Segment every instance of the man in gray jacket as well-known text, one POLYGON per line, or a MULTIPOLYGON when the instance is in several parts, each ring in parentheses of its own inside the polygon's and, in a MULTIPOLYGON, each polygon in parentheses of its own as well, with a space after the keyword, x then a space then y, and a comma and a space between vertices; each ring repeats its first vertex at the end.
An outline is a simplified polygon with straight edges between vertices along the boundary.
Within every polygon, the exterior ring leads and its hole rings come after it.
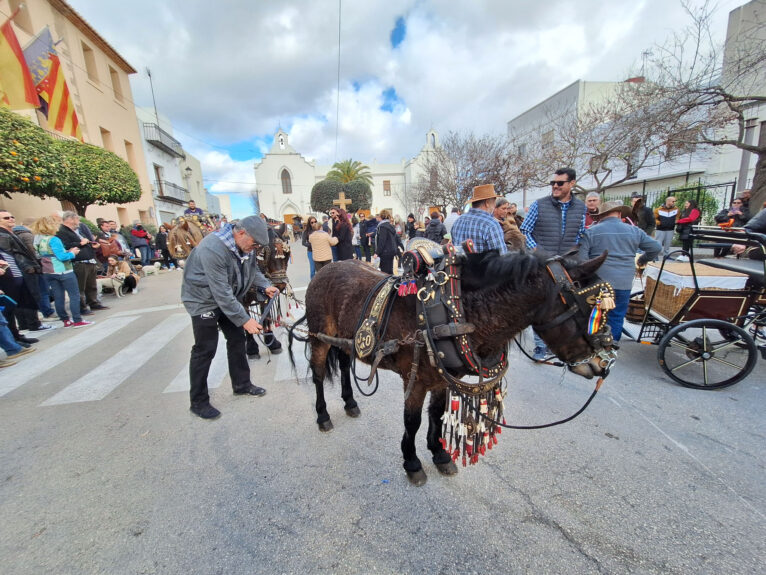
POLYGON ((615 308, 608 312, 607 322, 611 329, 614 342, 619 342, 626 313, 628 308, 636 264, 636 255, 639 251, 643 252, 638 261, 639 265, 643 265, 657 257, 662 248, 661 244, 638 227, 623 222, 622 217, 631 217, 632 209, 618 201, 610 201, 601 206, 598 213, 593 216, 596 223, 587 229, 580 242, 579 253, 580 259, 585 260, 601 255, 604 251, 608 251, 607 258, 598 271, 599 277, 611 285, 615 293, 615 308))
POLYGON ((261 333, 263 327, 249 315, 242 302, 251 286, 255 286, 268 297, 274 297, 278 292, 259 270, 257 259, 252 253, 258 244, 268 245, 267 225, 257 216, 248 216, 234 225, 224 224, 220 230, 207 235, 191 253, 185 264, 181 297, 187 311, 191 316, 195 342, 191 352, 190 365, 190 387, 191 411, 204 419, 214 419, 221 413, 210 404, 207 380, 209 369, 216 352, 219 326, 226 339, 229 370, 235 395, 262 396, 266 390, 251 383, 249 367, 246 354, 245 332, 253 334, 261 333))

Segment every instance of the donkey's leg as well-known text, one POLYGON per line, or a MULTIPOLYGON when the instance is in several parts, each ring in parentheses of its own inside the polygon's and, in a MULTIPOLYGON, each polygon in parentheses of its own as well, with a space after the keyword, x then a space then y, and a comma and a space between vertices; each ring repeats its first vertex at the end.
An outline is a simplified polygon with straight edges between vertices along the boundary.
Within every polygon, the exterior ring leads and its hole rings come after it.
POLYGON ((426 392, 424 386, 416 382, 414 388, 409 397, 405 402, 404 409, 404 419, 405 431, 401 443, 401 447, 404 459, 403 467, 407 473, 409 481, 418 487, 426 483, 427 477, 422 468, 421 462, 417 456, 415 445, 415 438, 421 423, 422 409, 426 392))
POLYGON ((458 472, 458 468, 440 442, 442 426, 441 418, 445 409, 447 394, 447 388, 431 391, 430 401, 428 409, 429 423, 427 438, 427 444, 428 448, 432 453, 432 459, 439 472, 445 475, 453 475, 458 472))
POLYGON ((356 401, 354 399, 350 373, 351 360, 349 354, 341 350, 338 355, 339 359, 339 365, 341 377, 342 398, 344 402, 345 411, 348 416, 355 418, 360 416, 361 412, 356 401))
POLYGON ((310 365, 312 372, 312 379, 314 383, 316 392, 316 403, 317 421, 320 431, 326 432, 333 430, 333 425, 328 414, 324 394, 324 380, 326 369, 326 359, 330 346, 311 337, 310 343, 311 349, 310 365))

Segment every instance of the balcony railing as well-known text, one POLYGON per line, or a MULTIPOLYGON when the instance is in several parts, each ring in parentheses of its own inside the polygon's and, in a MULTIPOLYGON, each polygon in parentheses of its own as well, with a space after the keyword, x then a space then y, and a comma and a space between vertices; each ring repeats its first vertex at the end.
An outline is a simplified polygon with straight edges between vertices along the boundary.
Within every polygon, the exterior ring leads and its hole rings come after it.
POLYGON ((187 189, 170 182, 163 180, 158 180, 154 182, 154 196, 174 203, 185 204, 190 201, 190 194, 187 189))
POLYGON ((155 146, 172 155, 181 158, 185 158, 185 153, 180 143, 168 133, 160 128, 157 124, 151 123, 144 123, 144 136, 147 141, 155 146))

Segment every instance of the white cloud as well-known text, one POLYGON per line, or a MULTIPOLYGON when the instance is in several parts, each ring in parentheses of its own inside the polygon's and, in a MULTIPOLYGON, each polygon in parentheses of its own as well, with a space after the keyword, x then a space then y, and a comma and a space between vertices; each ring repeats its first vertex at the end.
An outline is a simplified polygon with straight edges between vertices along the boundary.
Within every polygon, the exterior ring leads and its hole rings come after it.
MULTIPOLYGON (((630 3, 607 0, 487 0, 475 2, 448 2, 432 0, 389 0, 383 3, 347 2, 342 5, 339 157, 392 163, 418 152, 427 129, 503 133, 507 121, 579 78, 596 81, 625 79, 640 63, 641 52, 689 22, 678 0, 640 0, 630 3), (403 103, 389 112, 380 110, 382 91, 393 86, 403 103), (390 34, 398 17, 405 17, 406 37, 398 49, 391 49, 390 34)), ((148 82, 142 72, 147 65, 152 69, 158 107, 178 126, 208 142, 223 146, 250 140, 261 153, 267 146, 262 142, 281 126, 290 130, 291 142, 303 155, 324 164, 335 160, 338 18, 336 5, 308 0, 261 2, 180 0, 116 2, 97 0, 68 0, 140 73, 131 78, 134 98, 140 106, 152 104, 148 82)), ((223 180, 210 186, 215 191, 242 190, 244 185, 223 182, 253 181, 252 162, 239 162, 199 145, 206 178, 223 180)), ((722 0, 715 21, 717 35, 724 37, 727 12, 743 2, 736 0, 722 0)))

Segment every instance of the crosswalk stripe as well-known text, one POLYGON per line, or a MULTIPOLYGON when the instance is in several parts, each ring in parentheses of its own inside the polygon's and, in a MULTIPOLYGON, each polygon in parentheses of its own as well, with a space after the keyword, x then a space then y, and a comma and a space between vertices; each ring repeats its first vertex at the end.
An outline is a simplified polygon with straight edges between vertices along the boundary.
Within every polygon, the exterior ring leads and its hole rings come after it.
POLYGON ((104 398, 147 362, 164 347, 156 342, 170 342, 178 333, 189 325, 191 321, 187 314, 175 314, 170 316, 127 346, 119 351, 110 358, 110 363, 120 367, 106 375, 102 366, 98 366, 48 400, 40 405, 47 406, 78 402, 95 401, 104 398), (123 369, 128 365, 132 369, 123 369))
POLYGON ((295 364, 295 372, 293 372, 293 367, 290 362, 286 344, 283 341, 283 353, 277 356, 277 362, 274 377, 274 382, 293 381, 297 378, 302 380, 307 377, 308 362, 305 357, 304 350, 304 344, 300 342, 293 342, 293 352, 295 364))
MULTIPOLYGON (((138 318, 138 316, 125 316, 118 318, 110 318, 83 329, 71 333, 76 334, 42 352, 37 353, 43 357, 37 358, 31 356, 19 364, 3 369, 0 384, 0 397, 5 395, 23 385, 47 371, 68 360, 91 346, 101 343, 103 339, 123 328, 138 318)), ((73 328, 61 328, 71 330, 73 328)))
MULTIPOLYGON (((211 364, 208 376, 208 389, 220 387, 228 373, 228 364, 225 337, 220 333, 216 350, 216 354, 211 364)), ((168 393, 186 391, 190 391, 189 363, 186 364, 162 393, 168 393)))
POLYGON ((160 306, 156 306, 147 308, 127 310, 126 311, 114 313, 111 317, 119 317, 129 315, 138 315, 155 312, 179 309, 183 309, 184 307, 182 303, 176 304, 171 304, 160 306))

